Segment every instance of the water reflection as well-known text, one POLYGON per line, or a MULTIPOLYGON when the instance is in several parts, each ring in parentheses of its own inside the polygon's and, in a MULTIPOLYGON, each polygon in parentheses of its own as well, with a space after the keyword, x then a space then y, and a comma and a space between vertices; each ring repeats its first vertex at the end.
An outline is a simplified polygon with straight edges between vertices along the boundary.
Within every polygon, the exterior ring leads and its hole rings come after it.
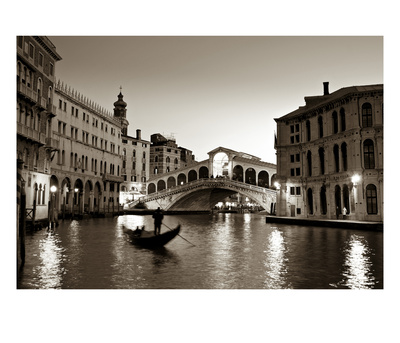
POLYGON ((351 289, 365 289, 372 288, 375 284, 375 278, 372 272, 372 263, 369 256, 373 252, 369 249, 367 241, 363 237, 353 234, 347 242, 346 240, 344 251, 345 257, 343 273, 344 279, 338 284, 346 286, 351 289))
POLYGON ((284 237, 282 232, 276 229, 269 234, 268 239, 268 243, 267 250, 264 251, 265 255, 265 260, 264 264, 266 268, 266 273, 268 277, 264 283, 266 288, 273 289, 291 288, 290 283, 288 286, 286 278, 287 270, 286 264, 287 260, 285 255, 286 251, 285 242, 284 237))
POLYGON ((39 254, 40 264, 37 268, 36 271, 40 288, 48 289, 53 288, 61 288, 62 284, 62 277, 65 272, 64 268, 61 266, 62 260, 62 254, 64 249, 60 247, 60 239, 56 233, 49 233, 46 237, 40 240, 39 245, 39 254))

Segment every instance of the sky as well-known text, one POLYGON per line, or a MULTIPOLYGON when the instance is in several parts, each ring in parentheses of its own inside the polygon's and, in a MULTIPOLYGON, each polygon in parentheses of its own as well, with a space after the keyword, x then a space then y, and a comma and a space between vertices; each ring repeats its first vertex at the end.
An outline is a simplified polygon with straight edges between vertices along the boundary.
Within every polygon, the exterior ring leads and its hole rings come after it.
POLYGON ((56 63, 56 77, 77 91, 111 112, 121 87, 127 107, 128 135, 136 136, 136 129, 141 129, 143 139, 149 140, 153 132, 175 137, 177 144, 192 151, 198 162, 208 158, 208 152, 220 146, 254 155, 267 162, 276 163, 274 144, 275 118, 278 118, 304 105, 304 96, 322 95, 324 82, 329 82, 330 92, 349 86, 383 83, 383 36, 377 36, 125 36, 78 36, 50 36, 62 60, 56 63))

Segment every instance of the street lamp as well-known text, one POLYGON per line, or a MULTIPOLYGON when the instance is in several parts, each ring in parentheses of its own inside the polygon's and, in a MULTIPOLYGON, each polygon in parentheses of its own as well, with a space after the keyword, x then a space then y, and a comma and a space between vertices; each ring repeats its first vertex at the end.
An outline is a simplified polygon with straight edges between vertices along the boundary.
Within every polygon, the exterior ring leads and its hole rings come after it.
POLYGON ((361 179, 360 175, 356 174, 354 174, 352 178, 352 183, 356 186, 357 184, 360 180, 361 179))
POLYGON ((55 194, 57 190, 57 187, 54 185, 50 187, 51 197, 51 213, 49 223, 50 228, 54 229, 55 227, 55 194))
POLYGON ((274 185, 277 190, 280 190, 281 186, 278 182, 274 182, 274 185))

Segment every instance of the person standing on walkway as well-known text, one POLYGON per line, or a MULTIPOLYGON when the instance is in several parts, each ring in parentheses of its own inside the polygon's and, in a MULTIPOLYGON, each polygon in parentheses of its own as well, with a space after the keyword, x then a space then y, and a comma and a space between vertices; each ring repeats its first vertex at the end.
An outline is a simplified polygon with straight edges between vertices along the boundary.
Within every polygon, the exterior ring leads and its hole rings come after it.
POLYGON ((154 218, 154 233, 155 235, 159 235, 161 230, 161 226, 163 218, 164 217, 160 209, 160 207, 159 206, 153 215, 152 218, 154 218))

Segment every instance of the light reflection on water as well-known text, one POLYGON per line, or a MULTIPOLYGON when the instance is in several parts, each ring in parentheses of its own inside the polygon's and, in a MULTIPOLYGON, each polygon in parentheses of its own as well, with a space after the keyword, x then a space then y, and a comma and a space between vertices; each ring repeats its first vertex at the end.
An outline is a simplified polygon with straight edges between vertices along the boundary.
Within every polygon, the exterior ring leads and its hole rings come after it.
POLYGON ((339 284, 343 285, 351 289, 364 289, 373 288, 376 283, 375 277, 372 271, 373 266, 370 257, 373 253, 368 246, 368 242, 361 236, 354 234, 350 236, 349 240, 345 242, 345 246, 344 250, 345 258, 343 266, 343 273, 344 279, 339 284))
POLYGON ((288 272, 287 268, 286 263, 288 259, 285 255, 286 251, 285 243, 285 239, 282 232, 275 228, 268 236, 268 243, 267 250, 264 251, 265 255, 265 259, 264 266, 265 264, 267 278, 265 281, 266 288, 273 289, 291 288, 290 284, 287 284, 286 275, 288 272))
POLYGON ((63 254, 64 250, 60 245, 60 240, 58 236, 53 233, 49 233, 47 236, 40 240, 39 245, 39 254, 40 264, 36 267, 36 272, 40 288, 49 289, 61 288, 62 284, 62 277, 65 271, 61 264, 63 258, 63 254))
MULTIPOLYGON (((165 216, 164 223, 171 228, 178 224, 182 225, 181 235, 196 246, 193 246, 178 236, 164 248, 159 250, 144 249, 131 245, 122 231, 122 224, 132 227, 145 226, 146 230, 153 231, 152 216, 121 216, 116 218, 93 219, 77 221, 63 221, 52 235, 43 230, 27 237, 26 262, 17 288, 114 289, 282 289, 383 288, 383 233, 321 228, 266 224, 264 216, 249 214, 215 214, 208 215, 165 216)), ((164 225, 162 231, 168 230, 164 225)))

